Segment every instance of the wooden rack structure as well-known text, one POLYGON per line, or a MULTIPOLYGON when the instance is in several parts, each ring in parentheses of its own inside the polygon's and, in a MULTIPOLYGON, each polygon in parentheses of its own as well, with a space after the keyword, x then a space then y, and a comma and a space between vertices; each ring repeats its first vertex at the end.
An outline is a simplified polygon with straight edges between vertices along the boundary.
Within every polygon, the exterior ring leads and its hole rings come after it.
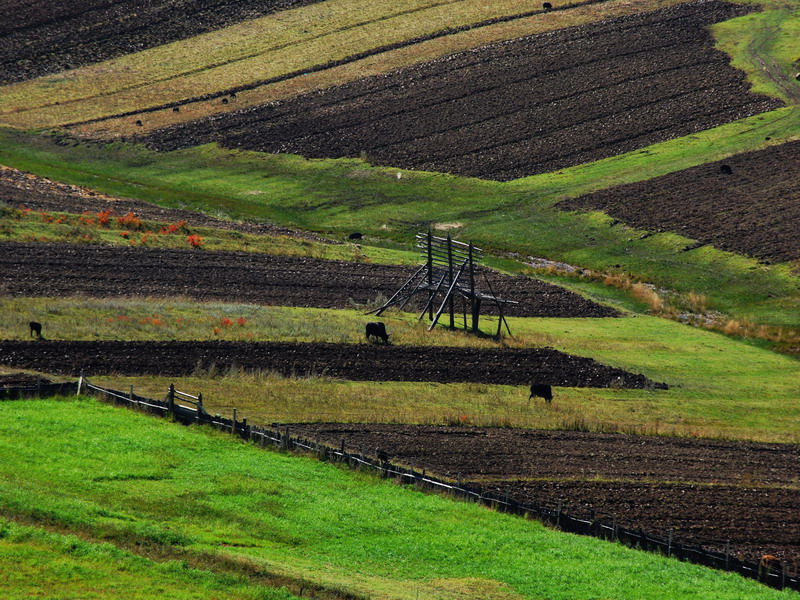
POLYGON ((499 316, 497 336, 500 335, 503 323, 511 336, 510 329, 504 315, 504 306, 519 303, 495 296, 485 271, 481 271, 490 293, 479 291, 476 286, 476 267, 483 254, 481 249, 469 244, 452 240, 450 234, 445 238, 435 236, 430 232, 416 234, 416 246, 420 249, 424 263, 383 306, 368 313, 379 315, 391 306, 399 305, 400 310, 417 294, 425 294, 429 297, 417 320, 421 320, 427 312, 432 322, 428 330, 432 330, 445 310, 449 307, 450 328, 455 329, 455 312, 454 299, 460 295, 462 299, 464 318, 464 329, 467 330, 467 304, 469 304, 471 317, 471 331, 479 333, 479 320, 481 308, 484 302, 494 303, 498 308, 499 316), (441 303, 434 315, 434 304, 443 295, 441 303))

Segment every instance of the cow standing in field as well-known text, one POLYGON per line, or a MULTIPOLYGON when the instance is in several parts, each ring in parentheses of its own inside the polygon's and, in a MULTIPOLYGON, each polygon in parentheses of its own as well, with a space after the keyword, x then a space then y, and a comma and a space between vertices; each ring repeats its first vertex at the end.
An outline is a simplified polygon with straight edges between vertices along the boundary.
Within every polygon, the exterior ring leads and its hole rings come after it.
POLYGON ((31 337, 35 337, 37 339, 41 339, 42 335, 42 324, 37 322, 29 322, 30 333, 31 337))
POLYGON ((366 337, 368 340, 372 337, 377 338, 383 340, 383 344, 388 344, 388 340, 389 336, 386 331, 385 324, 382 322, 370 322, 366 324, 366 337))
POLYGON ((552 389, 550 385, 542 384, 531 384, 530 388, 530 392, 529 401, 534 397, 540 397, 544 399, 548 405, 550 404, 553 398, 552 389))

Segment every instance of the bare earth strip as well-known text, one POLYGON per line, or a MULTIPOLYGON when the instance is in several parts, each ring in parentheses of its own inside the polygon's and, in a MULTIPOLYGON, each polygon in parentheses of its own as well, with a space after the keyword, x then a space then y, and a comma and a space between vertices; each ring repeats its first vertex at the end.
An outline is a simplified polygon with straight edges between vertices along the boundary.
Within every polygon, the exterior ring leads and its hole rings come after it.
MULTIPOLYGON (((407 267, 238 252, 207 252, 200 250, 182 250, 37 243, 0 243, 0 293, 9 296, 56 296, 84 295, 95 297, 141 296, 148 297, 182 296, 196 300, 326 308, 344 308, 371 303, 380 295, 389 298, 415 271, 417 267, 407 267)), ((513 277, 487 271, 492 288, 499 296, 521 302, 505 312, 510 316, 587 317, 615 317, 619 314, 612 309, 596 304, 562 288, 524 277, 513 277)), ((478 285, 485 280, 479 273, 478 285)))
POLYGON ((563 201, 556 206, 565 210, 600 210, 635 227, 658 231, 672 231, 725 250, 755 257, 769 263, 800 259, 800 141, 795 141, 659 177, 563 201))
POLYGON ((597 160, 779 107, 779 101, 751 95, 744 74, 730 67, 728 56, 715 50, 707 25, 746 13, 744 8, 710 0, 492 45, 399 72, 365 80, 280 103, 157 132, 147 139, 151 145, 164 151, 214 141, 228 147, 329 158, 366 156, 371 163, 502 180, 508 180, 597 160))
POLYGON ((286 376, 314 374, 353 380, 375 381, 458 382, 515 385, 528 385, 532 381, 558 386, 603 388, 614 387, 637 389, 666 389, 666 384, 654 382, 643 376, 598 363, 592 359, 565 354, 551 348, 513 349, 490 349, 321 343, 180 341, 166 342, 71 341, 39 340, 35 341, 0 341, 0 364, 15 368, 25 368, 70 375, 97 374, 187 376, 199 369, 218 369, 223 372, 230 368, 276 372, 286 376))
POLYGON ((6 0, 2 4, 3 13, 14 17, 1 21, 0 29, 0 84, 25 80, 102 61, 229 26, 240 21, 260 17, 273 12, 314 3, 322 0, 131 0, 126 1, 88 0, 66 2, 6 0))
POLYGON ((482 485, 484 489, 531 504, 543 503, 554 507, 560 499, 566 513, 583 518, 597 518, 666 538, 672 530, 674 540, 724 551, 728 539, 734 553, 756 562, 765 552, 800 561, 800 492, 800 446, 794 445, 577 432, 370 424, 292 424, 292 433, 339 446, 343 440, 348 449, 374 454, 377 447, 387 452, 393 462, 417 467, 442 476, 482 485))

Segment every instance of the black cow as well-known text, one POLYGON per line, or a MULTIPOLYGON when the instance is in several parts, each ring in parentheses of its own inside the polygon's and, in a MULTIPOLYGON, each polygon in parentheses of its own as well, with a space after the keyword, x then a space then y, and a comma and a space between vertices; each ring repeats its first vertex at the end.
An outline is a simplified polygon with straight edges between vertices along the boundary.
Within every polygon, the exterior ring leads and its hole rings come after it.
POLYGON ((552 4, 549 2, 544 2, 543 5, 543 9, 546 10, 551 10, 552 8, 552 4))
POLYGON ((372 337, 378 338, 382 339, 384 344, 388 344, 388 340, 389 336, 386 331, 385 324, 382 322, 370 322, 366 324, 366 337, 368 340, 372 337))
POLYGON ((544 399, 549 405, 553 399, 552 389, 550 385, 542 384, 531 384, 530 388, 530 392, 529 401, 534 397, 540 397, 544 399))
POLYGON ((359 232, 352 232, 348 237, 348 239, 353 240, 358 240, 362 239, 363 235, 363 233, 359 232))
POLYGON ((730 166, 726 164, 722 164, 720 167, 720 172, 723 174, 727 175, 731 175, 733 171, 731 167, 730 166))
POLYGON ((30 333, 31 337, 35 337, 39 340, 42 336, 42 324, 37 322, 29 322, 30 333))

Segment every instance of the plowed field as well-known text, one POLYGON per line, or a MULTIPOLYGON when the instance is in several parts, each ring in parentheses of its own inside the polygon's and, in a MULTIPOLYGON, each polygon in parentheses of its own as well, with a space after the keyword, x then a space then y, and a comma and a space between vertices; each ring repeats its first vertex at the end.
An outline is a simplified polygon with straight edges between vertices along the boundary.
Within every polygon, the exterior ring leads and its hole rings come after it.
POLYGON ((747 13, 747 9, 723 2, 704 1, 488 46, 408 69, 249 110, 163 130, 146 139, 158 149, 173 149, 213 141, 229 147, 330 158, 366 156, 371 163, 505 180, 589 162, 775 108, 780 102, 750 94, 744 74, 730 67, 728 56, 714 49, 707 25, 747 13))
POLYGON ((158 342, 66 341, 40 340, 36 341, 0 341, 0 364, 63 374, 109 374, 184 376, 192 374, 198 367, 206 369, 214 367, 223 371, 230 367, 278 372, 286 376, 316 374, 353 380, 384 381, 424 381, 445 383, 464 382, 515 385, 525 385, 535 381, 557 386, 586 387, 666 388, 666 384, 653 382, 644 377, 598 363, 592 359, 568 355, 550 348, 518 349, 491 349, 397 346, 365 344, 319 344, 280 342, 158 342))
POLYGON ((756 561, 766 552, 800 561, 800 479, 800 445, 790 445, 572 432, 423 426, 338 424, 300 425, 291 425, 292 433, 314 439, 317 435, 337 448, 343 439, 347 448, 374 454, 377 447, 387 452, 392 462, 414 466, 439 475, 483 485, 484 489, 508 494, 519 501, 554 505, 562 499, 565 512, 583 518, 615 519, 619 526, 642 530, 666 539, 671 529, 676 542, 699 544, 723 552, 729 539, 734 553, 756 561))
MULTIPOLYGON (((416 268, 237 252, 208 252, 200 250, 176 250, 37 243, 0 243, 0 294, 15 296, 60 296, 80 294, 95 297, 141 296, 165 297, 177 295, 203 301, 225 301, 271 305, 329 308, 346 308, 354 302, 361 305, 372 302, 380 295, 389 298, 415 272, 416 268)), ((494 272, 487 272, 493 290, 501 297, 521 302, 506 311, 509 316, 610 317, 619 315, 612 309, 601 306, 564 289, 529 278, 505 276, 494 272)))
POLYGON ((0 24, 0 84, 24 80, 101 61, 225 27, 243 20, 255 18, 277 11, 313 3, 321 0, 165 0, 80 0, 72 2, 54 2, 43 0, 4 0, 0 6, 7 17, 0 24))
POLYGON ((600 210, 635 227, 658 231, 672 231, 722 249, 755 257, 769 263, 800 259, 800 142, 795 141, 751 153, 737 155, 720 162, 712 163, 636 183, 609 189, 561 202, 557 206, 565 210, 600 210), (723 164, 731 170, 723 173, 723 164))

